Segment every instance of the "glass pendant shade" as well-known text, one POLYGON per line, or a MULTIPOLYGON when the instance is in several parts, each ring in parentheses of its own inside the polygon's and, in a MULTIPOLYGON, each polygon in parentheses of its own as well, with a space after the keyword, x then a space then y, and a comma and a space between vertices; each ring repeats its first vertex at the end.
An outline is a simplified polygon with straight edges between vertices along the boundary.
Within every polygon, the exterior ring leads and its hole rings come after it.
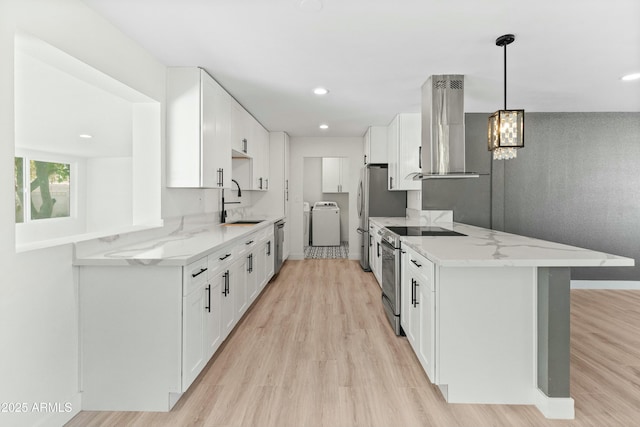
POLYGON ((516 149, 524 147, 524 110, 499 110, 489 117, 488 126, 488 149, 493 152, 494 159, 510 159, 516 157, 516 149))

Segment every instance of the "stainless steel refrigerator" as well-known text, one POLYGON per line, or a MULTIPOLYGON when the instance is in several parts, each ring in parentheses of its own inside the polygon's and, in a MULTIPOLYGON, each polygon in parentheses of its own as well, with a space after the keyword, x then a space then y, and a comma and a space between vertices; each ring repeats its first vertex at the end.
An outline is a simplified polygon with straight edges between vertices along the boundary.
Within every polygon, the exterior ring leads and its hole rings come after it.
POLYGON ((359 241, 361 254, 360 263, 362 268, 366 271, 370 271, 369 258, 369 217, 403 217, 406 215, 407 199, 407 195, 406 191, 390 191, 387 189, 388 175, 388 168, 386 164, 370 164, 361 169, 357 195, 357 203, 359 222, 358 232, 360 237, 359 241))

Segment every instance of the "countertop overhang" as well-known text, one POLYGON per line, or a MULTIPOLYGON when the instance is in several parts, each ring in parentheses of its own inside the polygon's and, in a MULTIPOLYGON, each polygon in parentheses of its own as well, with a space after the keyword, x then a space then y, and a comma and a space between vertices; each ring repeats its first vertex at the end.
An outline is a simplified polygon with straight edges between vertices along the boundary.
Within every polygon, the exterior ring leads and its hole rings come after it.
POLYGON ((506 266, 521 267, 609 267, 634 266, 634 259, 538 239, 454 222, 428 223, 422 219, 414 218, 374 217, 369 220, 382 227, 395 226, 416 226, 435 225, 461 233, 467 236, 400 236, 401 243, 409 246, 433 262, 444 267, 502 267, 506 266))

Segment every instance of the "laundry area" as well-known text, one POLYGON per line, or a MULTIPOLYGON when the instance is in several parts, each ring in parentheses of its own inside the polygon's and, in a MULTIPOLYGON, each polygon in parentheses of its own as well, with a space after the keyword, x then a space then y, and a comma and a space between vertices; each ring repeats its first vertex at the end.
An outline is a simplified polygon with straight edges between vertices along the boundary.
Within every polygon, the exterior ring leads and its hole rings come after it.
POLYGON ((348 189, 342 183, 342 158, 305 158, 305 169, 303 215, 303 233, 305 258, 348 258, 348 189))

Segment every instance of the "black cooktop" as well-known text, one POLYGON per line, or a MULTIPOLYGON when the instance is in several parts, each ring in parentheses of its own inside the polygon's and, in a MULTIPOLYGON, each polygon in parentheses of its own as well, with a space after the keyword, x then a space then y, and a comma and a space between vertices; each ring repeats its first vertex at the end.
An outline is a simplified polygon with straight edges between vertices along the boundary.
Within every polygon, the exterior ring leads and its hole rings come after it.
POLYGON ((464 234, 460 233, 447 229, 441 227, 429 226, 392 227, 386 227, 388 230, 400 236, 467 236, 464 234))

